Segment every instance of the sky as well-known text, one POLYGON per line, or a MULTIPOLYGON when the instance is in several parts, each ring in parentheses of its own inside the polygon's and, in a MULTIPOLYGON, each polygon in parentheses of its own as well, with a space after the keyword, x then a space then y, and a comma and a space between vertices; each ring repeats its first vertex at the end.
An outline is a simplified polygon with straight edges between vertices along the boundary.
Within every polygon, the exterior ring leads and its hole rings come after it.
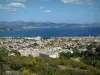
POLYGON ((47 22, 64 23, 80 23, 84 24, 89 23, 100 23, 100 0, 0 0, 0 21, 19 21, 36 22, 47 22))

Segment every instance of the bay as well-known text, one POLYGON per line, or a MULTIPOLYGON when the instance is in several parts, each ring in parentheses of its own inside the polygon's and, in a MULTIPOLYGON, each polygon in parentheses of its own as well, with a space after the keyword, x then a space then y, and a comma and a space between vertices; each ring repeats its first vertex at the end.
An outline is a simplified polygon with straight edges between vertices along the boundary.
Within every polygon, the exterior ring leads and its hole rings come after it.
POLYGON ((67 28, 37 28, 27 29, 13 30, 0 30, 0 36, 7 37, 34 37, 38 36, 45 37, 58 37, 69 36, 73 36, 71 37, 76 36, 90 36, 88 35, 93 36, 99 36, 100 34, 100 27, 69 27, 67 28))

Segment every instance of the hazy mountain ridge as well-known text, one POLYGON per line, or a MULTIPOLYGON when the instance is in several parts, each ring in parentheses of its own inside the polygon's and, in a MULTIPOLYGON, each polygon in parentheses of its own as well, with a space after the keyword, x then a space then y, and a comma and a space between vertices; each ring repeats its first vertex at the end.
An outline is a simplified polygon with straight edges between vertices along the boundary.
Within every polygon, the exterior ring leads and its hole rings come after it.
POLYGON ((99 23, 89 24, 72 24, 64 23, 60 23, 46 22, 31 22, 17 21, 9 22, 5 21, 1 21, 0 24, 0 30, 7 30, 20 29, 33 28, 53 28, 66 27, 100 27, 100 24, 99 23))

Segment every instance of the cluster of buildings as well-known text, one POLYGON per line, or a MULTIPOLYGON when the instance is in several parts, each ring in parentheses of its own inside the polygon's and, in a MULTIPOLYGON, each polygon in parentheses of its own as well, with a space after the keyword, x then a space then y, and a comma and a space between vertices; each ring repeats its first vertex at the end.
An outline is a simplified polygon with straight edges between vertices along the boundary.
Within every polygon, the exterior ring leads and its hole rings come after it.
MULTIPOLYGON (((16 37, 18 38, 12 37, 0 37, 0 48, 5 47, 3 48, 7 48, 10 51, 15 51, 13 50, 20 52, 21 56, 31 56, 35 57, 39 56, 44 57, 59 58, 59 53, 62 52, 68 52, 73 53, 73 50, 79 50, 80 52, 82 51, 86 51, 87 49, 86 50, 87 45, 90 45, 92 43, 98 45, 100 45, 100 37, 92 37, 88 36, 90 37, 53 37, 49 38, 33 37, 22 37, 24 38, 16 37)), ((14 55, 14 53, 10 53, 9 55, 14 55)))

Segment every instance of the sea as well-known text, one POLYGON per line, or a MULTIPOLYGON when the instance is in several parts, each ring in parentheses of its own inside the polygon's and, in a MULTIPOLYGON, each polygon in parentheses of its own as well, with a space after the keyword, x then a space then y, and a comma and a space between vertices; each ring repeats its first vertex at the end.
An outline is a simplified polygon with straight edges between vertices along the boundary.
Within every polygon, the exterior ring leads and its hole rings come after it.
POLYGON ((26 29, 12 30, 0 30, 0 36, 3 37, 35 37, 39 36, 44 37, 66 37, 64 36, 69 37, 78 37, 82 36, 80 37, 85 36, 100 36, 100 27, 69 27, 67 28, 36 28, 26 29))

